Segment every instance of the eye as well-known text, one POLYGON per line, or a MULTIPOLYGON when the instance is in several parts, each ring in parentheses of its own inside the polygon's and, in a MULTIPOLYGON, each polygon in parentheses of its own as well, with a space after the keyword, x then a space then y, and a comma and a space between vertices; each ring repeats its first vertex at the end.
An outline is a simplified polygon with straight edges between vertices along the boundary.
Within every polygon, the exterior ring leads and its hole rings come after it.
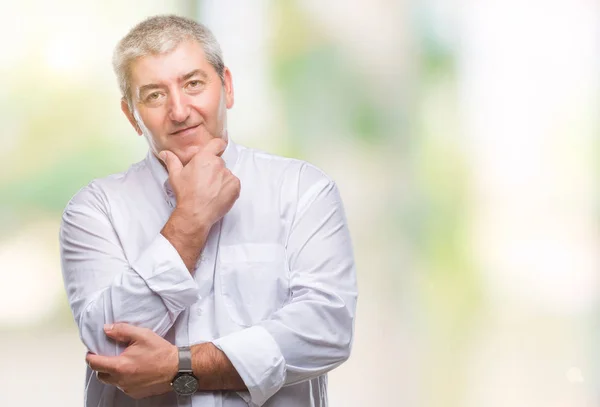
POLYGON ((187 87, 194 89, 199 88, 202 84, 203 83, 199 80, 193 80, 189 82, 188 83, 187 87))
POLYGON ((147 101, 155 101, 159 99, 161 95, 160 92, 151 92, 146 98, 147 101))

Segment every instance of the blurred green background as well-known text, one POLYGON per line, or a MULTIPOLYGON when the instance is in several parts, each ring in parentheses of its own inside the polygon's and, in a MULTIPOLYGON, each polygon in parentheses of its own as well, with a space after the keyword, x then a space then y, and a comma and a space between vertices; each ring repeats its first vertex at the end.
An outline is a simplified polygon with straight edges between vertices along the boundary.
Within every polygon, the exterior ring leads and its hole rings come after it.
POLYGON ((0 3, 0 120, 0 163, 0 405, 36 406, 40 405, 77 406, 82 404, 85 349, 81 344, 63 291, 57 240, 61 213, 69 199, 92 179, 124 170, 144 157, 147 147, 120 112, 118 87, 111 66, 112 49, 134 24, 151 14, 174 13, 198 19, 210 27, 219 40, 233 75, 237 103, 229 113, 230 136, 241 144, 312 162, 326 171, 340 185, 355 246, 360 295, 352 359, 329 375, 331 406, 487 407, 588 406, 600 404, 598 350, 599 254, 598 133, 600 46, 600 5, 595 1, 389 0, 318 0, 130 1, 26 0, 0 3))

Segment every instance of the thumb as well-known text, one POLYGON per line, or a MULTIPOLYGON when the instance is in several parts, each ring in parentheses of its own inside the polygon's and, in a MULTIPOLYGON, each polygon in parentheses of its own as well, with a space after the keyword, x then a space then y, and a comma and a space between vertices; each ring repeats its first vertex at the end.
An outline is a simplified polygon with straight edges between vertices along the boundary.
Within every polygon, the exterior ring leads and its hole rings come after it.
POLYGON ((104 330, 106 335, 111 338, 119 342, 128 343, 139 340, 143 337, 144 332, 144 328, 137 327, 124 323, 118 323, 114 324, 108 324, 104 326, 104 330))
POLYGON ((168 150, 164 150, 159 153, 159 157, 165 164, 167 168, 169 175, 176 175, 182 170, 183 166, 177 155, 168 150))

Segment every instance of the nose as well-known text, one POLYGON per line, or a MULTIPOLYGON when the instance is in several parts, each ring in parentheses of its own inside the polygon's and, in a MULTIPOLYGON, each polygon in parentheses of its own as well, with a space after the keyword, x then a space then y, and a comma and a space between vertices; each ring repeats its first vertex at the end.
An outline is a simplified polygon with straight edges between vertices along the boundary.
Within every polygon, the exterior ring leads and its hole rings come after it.
POLYGON ((172 92, 170 96, 169 112, 169 116, 171 120, 182 123, 186 121, 190 114, 190 108, 189 104, 185 95, 179 92, 172 92))

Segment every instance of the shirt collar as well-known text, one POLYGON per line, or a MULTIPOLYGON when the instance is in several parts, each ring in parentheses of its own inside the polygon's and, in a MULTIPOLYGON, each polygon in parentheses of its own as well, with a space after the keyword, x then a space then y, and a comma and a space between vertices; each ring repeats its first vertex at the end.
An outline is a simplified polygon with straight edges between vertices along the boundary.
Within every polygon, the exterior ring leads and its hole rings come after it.
MULTIPOLYGON (((168 177, 168 173, 159 160, 154 154, 150 148, 146 157, 146 161, 149 166, 153 176, 157 183, 166 194, 167 201, 174 197, 173 192, 168 177)), ((228 139, 228 143, 221 157, 223 158, 226 166, 229 170, 232 170, 237 160, 238 154, 237 146, 229 136, 228 139)))

